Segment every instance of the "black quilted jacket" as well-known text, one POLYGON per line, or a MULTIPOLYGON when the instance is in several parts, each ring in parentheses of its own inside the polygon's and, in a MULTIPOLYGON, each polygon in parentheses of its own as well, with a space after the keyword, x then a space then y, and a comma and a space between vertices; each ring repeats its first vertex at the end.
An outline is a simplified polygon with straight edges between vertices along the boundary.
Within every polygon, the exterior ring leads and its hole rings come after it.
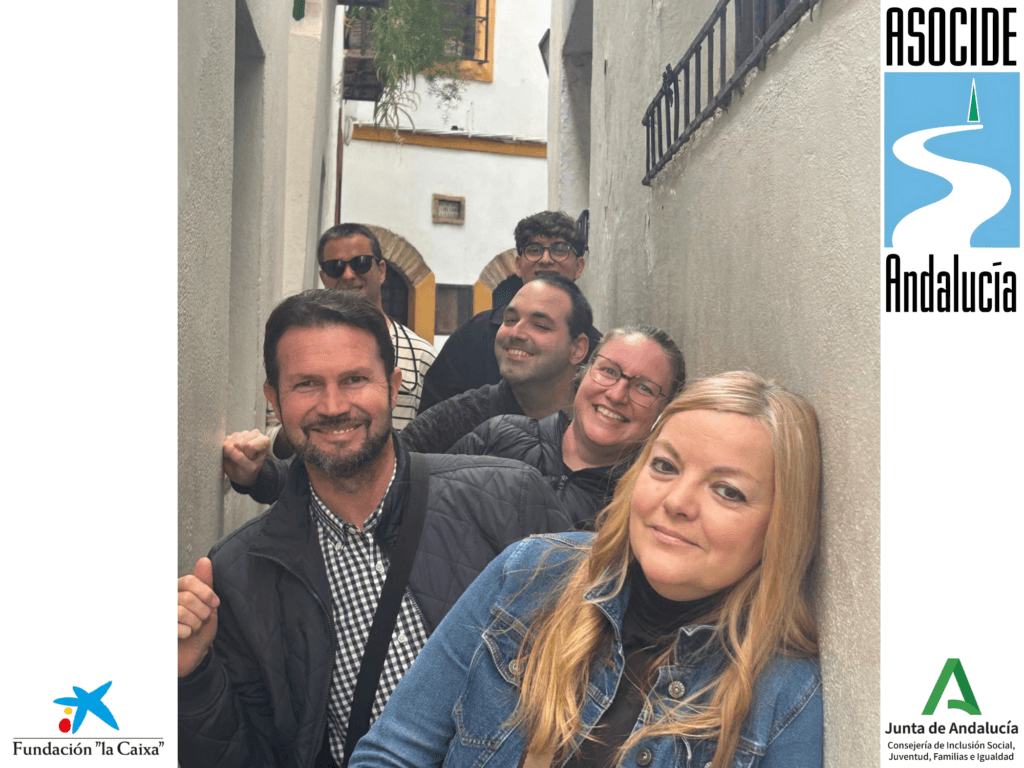
POLYGON ((503 379, 496 384, 489 384, 454 396, 421 413, 403 428, 399 435, 406 447, 412 451, 424 453, 445 453, 461 438, 489 419, 504 414, 523 414, 523 410, 507 381, 503 379))
POLYGON ((520 460, 540 471, 555 491, 576 527, 588 527, 593 518, 610 500, 617 482, 631 463, 634 454, 630 453, 614 466, 570 470, 562 459, 562 438, 569 424, 569 418, 564 412, 559 411, 540 420, 518 415, 505 415, 489 419, 457 442, 448 452, 454 454, 489 455, 520 460))
MULTIPOLYGON (((314 523, 310 518, 308 480, 304 464, 294 463, 281 498, 268 511, 225 538, 212 549, 214 588, 221 600, 218 612, 218 633, 211 653, 192 674, 179 680, 179 759, 181 766, 271 766, 309 768, 315 760, 324 735, 328 692, 337 633, 331 613, 330 590, 314 523)), ((529 466, 499 458, 427 455, 430 478, 426 521, 408 584, 431 632, 474 578, 505 546, 530 534, 566 530, 571 526, 547 483, 529 466)), ((386 554, 395 544, 409 493, 408 453, 396 439, 397 471, 375 535, 386 554)))

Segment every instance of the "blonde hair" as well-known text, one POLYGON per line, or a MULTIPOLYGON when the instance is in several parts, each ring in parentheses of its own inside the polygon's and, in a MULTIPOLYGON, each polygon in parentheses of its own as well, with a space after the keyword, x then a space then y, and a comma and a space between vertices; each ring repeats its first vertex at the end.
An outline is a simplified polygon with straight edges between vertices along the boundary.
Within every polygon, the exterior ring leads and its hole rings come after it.
MULTIPOLYGON (((686 715, 669 716, 637 732, 621 748, 619 758, 641 738, 662 734, 719 740, 712 765, 723 768, 731 763, 758 676, 774 655, 817 656, 817 635, 806 592, 809 567, 817 547, 819 517, 820 448, 816 413, 807 400, 749 372, 731 372, 693 383, 664 409, 637 459, 618 484, 612 501, 600 514, 592 547, 570 576, 564 591, 533 623, 520 650, 520 668, 524 669, 520 700, 511 722, 524 730, 530 755, 561 762, 577 744, 591 664, 610 644, 613 630, 597 606, 583 598, 590 589, 613 582, 603 601, 618 595, 634 557, 628 536, 633 489, 666 422, 680 412, 705 409, 731 412, 753 417, 769 431, 774 467, 774 492, 761 562, 725 592, 707 620, 717 626, 712 641, 729 660, 721 674, 702 690, 694 692, 678 706, 690 708, 686 715)), ((658 662, 665 663, 671 656, 671 647, 658 662)))

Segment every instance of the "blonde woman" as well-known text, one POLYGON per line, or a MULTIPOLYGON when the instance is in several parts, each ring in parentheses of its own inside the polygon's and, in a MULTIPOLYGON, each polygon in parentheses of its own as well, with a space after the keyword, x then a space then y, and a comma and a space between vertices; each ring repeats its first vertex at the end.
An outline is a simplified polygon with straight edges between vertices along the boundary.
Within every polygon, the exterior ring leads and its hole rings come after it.
POLYGON ((663 411, 640 455, 598 521, 598 534, 573 533, 531 538, 510 547, 483 572, 437 629, 378 720, 353 754, 352 767, 443 765, 447 768, 518 768, 636 766, 802 768, 821 765, 822 705, 815 627, 806 598, 806 580, 817 539, 820 454, 816 415, 807 401, 751 373, 727 373, 691 385, 663 411))

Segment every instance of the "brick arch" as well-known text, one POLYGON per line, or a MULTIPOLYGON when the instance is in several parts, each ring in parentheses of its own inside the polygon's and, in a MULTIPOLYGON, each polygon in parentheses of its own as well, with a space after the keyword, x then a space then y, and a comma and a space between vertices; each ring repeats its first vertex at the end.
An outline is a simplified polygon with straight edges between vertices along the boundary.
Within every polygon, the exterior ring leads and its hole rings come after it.
POLYGON ((479 282, 492 292, 503 280, 516 272, 515 260, 517 253, 515 247, 497 254, 484 268, 480 273, 479 282))
POLYGON ((435 316, 436 282, 433 272, 426 263, 422 255, 411 243, 401 236, 383 227, 368 225, 380 243, 385 258, 393 265, 409 286, 409 328, 432 344, 434 338, 435 316))
POLYGON ((415 287, 432 274, 432 270, 428 267, 420 252, 403 237, 382 227, 370 225, 368 227, 378 239, 385 257, 397 267, 409 285, 415 287))
POLYGON ((492 308, 492 291, 505 279, 516 272, 515 260, 517 252, 514 247, 495 255, 482 270, 478 279, 474 285, 473 308, 474 314, 492 308))

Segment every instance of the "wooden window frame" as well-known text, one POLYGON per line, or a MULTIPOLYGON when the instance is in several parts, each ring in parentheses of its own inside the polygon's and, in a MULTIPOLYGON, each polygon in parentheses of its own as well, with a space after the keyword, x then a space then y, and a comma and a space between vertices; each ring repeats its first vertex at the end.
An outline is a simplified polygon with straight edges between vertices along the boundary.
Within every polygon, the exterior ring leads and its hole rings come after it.
POLYGON ((496 6, 497 0, 477 0, 477 16, 487 16, 488 20, 486 31, 477 28, 476 34, 475 50, 479 51, 486 48, 488 54, 487 61, 483 62, 468 60, 463 60, 458 63, 459 75, 465 79, 483 82, 493 82, 494 60, 495 56, 494 41, 494 33, 496 18, 496 6))
POLYGON ((432 213, 433 223, 438 224, 442 224, 465 225, 466 211, 465 197, 459 197, 434 193, 432 197, 432 213), (461 219, 442 216, 439 211, 441 202, 455 202, 459 204, 462 215, 461 219))

